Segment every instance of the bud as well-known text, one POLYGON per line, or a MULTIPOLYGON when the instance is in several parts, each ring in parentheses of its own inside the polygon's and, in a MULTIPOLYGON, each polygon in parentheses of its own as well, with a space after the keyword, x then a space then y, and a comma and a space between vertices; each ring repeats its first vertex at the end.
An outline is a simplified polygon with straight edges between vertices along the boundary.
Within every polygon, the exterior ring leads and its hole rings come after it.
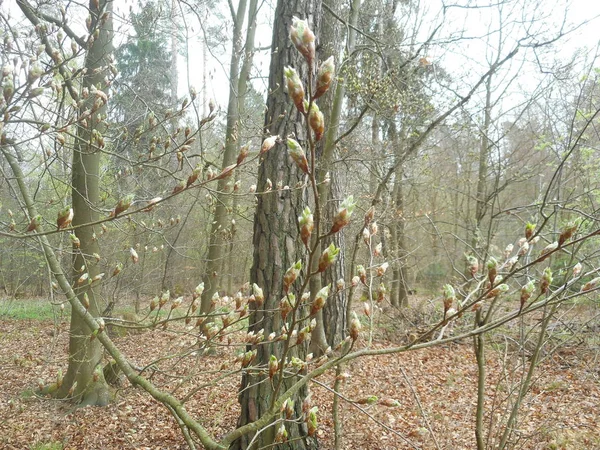
MULTIPOLYGON (((181 180, 173 189, 172 194, 176 194, 182 191, 186 188, 186 182, 185 180, 181 180)), ((211 168, 210 167, 208 172, 212 172, 211 168)), ((208 178, 208 173, 207 176, 208 178)))
POLYGON ((497 270, 498 264, 496 259, 492 257, 491 256, 487 263, 488 277, 490 284, 493 286, 497 273, 497 270))
POLYGON ((518 257, 517 256, 513 256, 505 262, 504 267, 506 271, 510 272, 515 264, 517 263, 518 259, 518 257))
POLYGON ((528 241, 533 235, 536 227, 536 226, 537 225, 529 222, 527 222, 525 232, 525 236, 528 241))
POLYGON ((325 304, 327 298, 329 294, 330 286, 329 284, 318 291, 312 304, 311 309, 311 315, 315 314, 322 309, 325 304))
POLYGON ((294 401, 290 399, 286 399, 284 403, 281 408, 281 412, 285 412, 285 415, 287 419, 291 419, 294 415, 294 401))
POLYGON ((335 247, 335 246, 332 242, 322 253, 319 259, 318 266, 318 272, 322 272, 326 270, 329 266, 335 262, 336 258, 340 251, 340 249, 335 247))
POLYGON ((36 230, 41 224, 42 220, 42 216, 39 214, 32 218, 28 227, 25 232, 30 232, 36 230))
POLYGON ((130 194, 125 197, 121 199, 120 199, 113 212, 112 217, 116 217, 121 213, 125 211, 130 207, 132 202, 134 198, 134 194, 130 194))
POLYGON ((296 164, 303 172, 307 174, 309 173, 308 162, 304 151, 298 142, 291 138, 287 138, 287 144, 289 151, 290 155, 296 164))
POLYGON ((364 219, 364 227, 366 228, 371 222, 373 220, 375 211, 373 206, 371 206, 367 211, 365 214, 364 219))
POLYGON ((357 275, 352 278, 351 283, 352 287, 357 287, 360 281, 360 277, 357 275))
POLYGON ((309 240, 314 227, 314 220, 313 215, 310 210, 309 207, 305 207, 301 215, 298 219, 300 227, 301 238, 306 247, 310 246, 309 245, 309 240))
POLYGON ((66 208, 58 213, 57 222, 57 226, 58 230, 66 228, 71 224, 73 217, 73 209, 69 207, 66 208))
POLYGON ((253 362, 257 355, 257 349, 253 349, 255 350, 248 351, 244 353, 242 360, 242 366, 243 368, 247 367, 253 362))
POLYGON ((525 304, 529 299, 533 293, 535 289, 535 285, 533 280, 531 280, 521 288, 520 305, 521 310, 525 304))
POLYGON ((571 222, 564 226, 559 237, 558 245, 559 247, 563 245, 568 239, 570 239, 577 230, 579 225, 577 221, 573 221, 575 222, 571 222))
POLYGON ((476 258, 472 256, 467 256, 467 262, 469 271, 474 278, 475 274, 479 271, 479 264, 477 258, 476 258))
POLYGON ((445 284, 443 288, 443 292, 444 298, 443 302, 444 308, 444 315, 446 315, 448 311, 451 307, 453 303, 456 299, 456 296, 454 288, 449 284, 445 284))
POLYGON ((308 435, 313 436, 316 432, 318 426, 317 415, 318 409, 316 406, 311 408, 308 412, 307 419, 308 435))
POLYGON ((192 184, 196 182, 200 175, 202 170, 202 167, 199 163, 193 170, 191 174, 189 175, 186 183, 186 187, 190 187, 192 184))
POLYGON ((573 268, 573 278, 576 278, 581 272, 582 268, 582 264, 578 262, 573 268))
POLYGON ((306 416, 311 408, 312 400, 312 396, 310 392, 309 393, 304 399, 302 405, 302 413, 306 416))
POLYGON ((130 255, 133 263, 137 263, 139 261, 139 257, 135 249, 134 248, 130 248, 130 255))
POLYGON ((546 246, 540 253, 540 261, 542 261, 548 257, 550 253, 554 251, 559 247, 559 243, 556 241, 546 246))
POLYGON ((364 314, 368 317, 371 317, 371 307, 369 303, 368 302, 364 302, 363 305, 363 310, 364 314))
MULTIPOLYGON (((310 126, 313 131, 315 135, 315 140, 320 141, 323 136, 325 128, 324 123, 324 118, 323 114, 316 103, 312 103, 310 107, 309 116, 308 118, 310 126)), ((305 108, 308 108, 308 102, 305 102, 305 108)))
POLYGON ((507 292, 509 290, 509 286, 506 284, 500 284, 489 292, 487 296, 487 298, 497 297, 498 296, 503 293, 507 292))
POLYGON ((354 200, 352 195, 349 195, 341 204, 334 218, 330 234, 336 233, 348 224, 351 216, 356 206, 356 202, 354 200))
POLYGON ((13 82, 10 78, 5 81, 3 88, 3 96, 6 102, 9 103, 14 93, 14 86, 13 82))
POLYGON ((89 297, 87 293, 84 293, 83 298, 82 296, 81 302, 85 309, 88 310, 90 306, 90 302, 89 297))
POLYGON ((178 308, 182 304, 183 300, 183 297, 181 296, 179 297, 178 297, 174 300, 173 301, 171 305, 171 310, 178 308))
POLYGON ((367 246, 370 242, 370 233, 368 229, 368 228, 365 227, 363 230, 362 234, 363 240, 367 246))
POLYGON ((385 283, 380 283, 377 290, 377 301, 378 303, 382 303, 383 302, 385 298, 385 294, 387 293, 387 290, 384 284, 385 283))
POLYGON ((161 307, 163 306, 169 301, 170 297, 170 291, 168 290, 161 294, 161 296, 159 300, 159 306, 161 307))
POLYGON ((115 267, 113 271, 112 276, 116 276, 117 275, 121 272, 123 268, 123 264, 120 262, 118 262, 115 267))
POLYGON ((552 271, 549 267, 544 270, 541 281, 540 282, 540 288, 541 294, 545 294, 548 290, 549 287, 553 280, 552 271))
POLYGON ((284 75, 288 91, 288 95, 290 96, 298 110, 303 113, 307 111, 304 104, 305 99, 304 96, 305 94, 302 83, 295 69, 291 67, 284 67, 284 75))
POLYGON ((357 271, 359 278, 362 283, 366 285, 367 283, 367 276, 366 269, 361 265, 357 265, 357 271))
POLYGON ((381 242, 377 244, 374 249, 373 254, 376 257, 381 256, 382 252, 382 244, 381 242))
POLYGON ((586 292, 597 288, 600 284, 600 277, 597 277, 586 283, 581 287, 581 291, 579 292, 586 292))
POLYGON ((310 66, 315 56, 315 35, 310 29, 307 22, 296 17, 293 17, 293 21, 290 30, 290 38, 297 49, 306 59, 310 66))
POLYGON ((283 279, 284 284, 283 288, 285 293, 287 293, 290 287, 295 281, 300 273, 301 269, 302 269, 302 265, 301 261, 297 261, 294 265, 289 268, 286 272, 283 279))
POLYGON ((275 435, 274 442, 275 443, 282 443, 287 441, 288 437, 288 433, 285 427, 285 423, 281 423, 278 427, 275 435))
POLYGON ((321 64, 318 70, 317 75, 316 91, 312 99, 317 99, 327 92, 330 87, 331 83, 335 70, 334 60, 333 56, 331 56, 321 64))
POLYGON ((343 279, 338 279, 336 283, 336 287, 337 291, 341 291, 345 289, 345 280, 343 279))
POLYGON ((385 262, 379 266, 376 270, 376 273, 378 277, 380 277, 384 275, 389 265, 387 262, 385 262))
POLYGON ((398 407, 400 406, 400 402, 396 400, 388 398, 380 401, 379 400, 379 405, 387 407, 398 407))
POLYGON ((372 236, 377 234, 378 232, 378 226, 376 222, 372 222, 370 225, 370 231, 372 236))
POLYGON ((520 242, 520 248, 518 254, 518 256, 524 256, 528 253, 530 246, 527 240, 523 242, 520 242))
POLYGON ((279 367, 279 363, 277 357, 273 355, 271 355, 269 361, 269 378, 271 378, 271 380, 277 371, 278 371, 279 367))
POLYGON ((510 245, 507 245, 504 251, 504 255, 505 259, 508 259, 513 250, 514 246, 513 244, 508 244, 510 245))
POLYGON ((264 303, 264 297, 263 290, 255 283, 253 283, 253 294, 255 298, 255 301, 258 307, 262 306, 264 303))
POLYGON ((250 143, 247 143, 247 144, 241 147, 237 159, 236 163, 238 166, 243 163, 244 159, 245 160, 249 153, 250 143))
POLYGON ((362 327, 362 326, 355 312, 352 312, 353 317, 350 323, 349 332, 350 336, 353 341, 355 341, 358 339, 360 331, 362 327))
POLYGON ((264 154, 272 148, 273 148, 276 143, 276 142, 279 137, 278 135, 274 135, 267 138, 263 141, 260 152, 260 155, 264 154))
POLYGON ((155 297, 155 298, 151 300, 149 307, 151 312, 155 310, 157 306, 158 302, 158 297, 155 297))
POLYGON ((192 294, 193 300, 194 300, 200 297, 201 297, 202 294, 204 290, 204 282, 201 282, 195 289, 193 295, 192 294))
POLYGON ((378 402, 378 397, 374 395, 369 396, 365 397, 364 397, 354 402, 360 405, 370 405, 374 404, 378 402))
POLYGON ((280 301, 279 307, 281 316, 283 320, 285 320, 287 316, 293 309, 293 305, 295 305, 295 295, 291 293, 288 293, 286 297, 283 297, 280 301))
POLYGON ((105 274, 104 273, 100 273, 100 274, 94 276, 91 280, 92 283, 95 282, 102 280, 105 274))
POLYGON ((80 276, 76 283, 77 286, 80 286, 89 280, 89 274, 86 272, 80 276))
POLYGON ((213 309, 216 305, 217 303, 220 299, 219 292, 217 291, 215 291, 211 298, 211 309, 213 309))

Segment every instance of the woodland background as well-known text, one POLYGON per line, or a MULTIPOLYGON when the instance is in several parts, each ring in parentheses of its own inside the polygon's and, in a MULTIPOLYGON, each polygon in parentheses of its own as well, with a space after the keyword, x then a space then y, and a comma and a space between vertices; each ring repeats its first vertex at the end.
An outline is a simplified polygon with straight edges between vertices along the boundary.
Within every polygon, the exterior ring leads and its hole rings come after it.
POLYGON ((0 180, 0 366, 0 444, 9 448, 450 448, 598 448, 599 367, 598 244, 600 105, 597 16, 583 13, 578 2, 514 0, 428 4, 410 0, 257 1, 161 0, 133 2, 21 1, 0 3, 2 78, 0 180), (301 84, 304 107, 294 97, 301 84), (329 76, 323 96, 315 94, 329 76))

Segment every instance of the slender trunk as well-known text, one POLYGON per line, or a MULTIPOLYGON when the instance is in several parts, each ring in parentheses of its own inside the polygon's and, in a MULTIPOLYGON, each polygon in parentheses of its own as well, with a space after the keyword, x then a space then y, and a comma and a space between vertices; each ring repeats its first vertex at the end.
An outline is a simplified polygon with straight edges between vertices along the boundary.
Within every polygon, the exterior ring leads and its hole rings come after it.
MULTIPOLYGON (((246 14, 247 0, 240 0, 234 19, 233 44, 229 75, 229 81, 230 85, 227 118, 225 151, 223 155, 222 168, 232 165, 235 161, 240 149, 239 138, 239 119, 240 105, 243 100, 251 66, 255 27, 257 0, 250 0, 249 17, 245 49, 242 44, 242 34, 244 21, 246 14), (240 68, 243 55, 244 66, 240 68)), ((223 279, 220 272, 226 261, 224 261, 228 244, 226 237, 227 218, 230 212, 231 198, 228 192, 230 180, 226 178, 218 180, 216 200, 216 205, 209 238, 208 256, 202 281, 205 287, 201 300, 201 311, 208 314, 211 309, 212 298, 223 279)))
MULTIPOLYGON (((346 90, 343 81, 336 84, 335 91, 330 91, 320 100, 321 110, 324 114, 327 129, 319 160, 319 183, 318 191, 320 202, 324 207, 323 215, 325 227, 328 227, 337 211, 342 195, 341 185, 338 174, 334 172, 333 161, 342 113, 342 106, 346 90), (322 182, 328 172, 332 181, 329 185, 322 182)), ((311 280, 311 291, 313 295, 324 285, 331 284, 333 296, 323 309, 317 315, 317 326, 312 335, 311 351, 317 355, 322 353, 328 346, 333 346, 345 337, 347 302, 346 291, 339 291, 335 288, 337 279, 345 279, 345 267, 343 254, 340 254, 337 264, 330 267, 321 278, 316 277, 311 280)), ((322 37, 323 48, 322 59, 339 55, 340 51, 339 45, 341 32, 337 19, 328 14, 324 23, 322 37)), ((354 29, 357 24, 361 0, 352 0, 346 46, 349 54, 354 50, 356 39, 356 33, 354 29)), ((344 233, 338 233, 323 242, 323 247, 333 243, 336 247, 344 248, 344 233)), ((330 2, 329 8, 335 11, 339 10, 341 5, 339 1, 330 2)), ((321 253, 321 246, 317 246, 317 254, 321 253)), ((342 66, 338 61, 337 66, 342 66)))
MULTIPOLYGON (((475 434, 477 447, 478 450, 485 450, 484 431, 485 394, 486 369, 485 354, 485 334, 480 334, 473 337, 474 343, 474 348, 477 364, 477 395, 476 418, 475 434)), ((481 327, 481 310, 478 310, 476 314, 476 325, 481 327)))
POLYGON ((541 327, 536 345, 532 356, 531 357, 527 374, 520 387, 517 397, 513 406, 499 445, 497 448, 502 449, 507 448, 509 439, 513 433, 517 419, 518 414, 523 400, 530 388, 534 372, 539 362, 546 337, 546 333, 548 325, 556 310, 557 306, 553 306, 550 312, 546 312, 541 323, 541 327))
MULTIPOLYGON (((101 153, 97 147, 97 142, 92 137, 94 132, 103 133, 107 125, 98 117, 105 113, 106 105, 98 107, 94 96, 90 97, 80 108, 80 121, 73 153, 72 168, 72 198, 74 215, 73 226, 94 222, 99 219, 99 212, 96 206, 99 201, 100 160, 101 153), (93 112, 85 117, 87 109, 93 112)), ((105 405, 110 401, 108 386, 105 382, 100 367, 103 353, 101 344, 96 339, 90 339, 91 330, 75 309, 71 315, 69 347, 69 366, 58 393, 59 397, 66 397, 74 386, 73 395, 83 404, 105 405)), ((107 92, 108 87, 104 81, 106 69, 102 70, 108 63, 112 49, 112 1, 103 0, 98 3, 91 0, 89 6, 93 26, 101 31, 87 52, 85 64, 87 72, 83 79, 83 86, 89 89, 97 87, 107 92), (105 12, 109 13, 106 20, 100 19, 105 12)), ((100 267, 91 255, 100 253, 95 227, 85 226, 76 229, 75 233, 80 243, 79 249, 74 245, 73 278, 75 285, 82 274, 81 267, 91 280, 100 273, 100 267)), ((101 311, 97 289, 91 284, 86 283, 74 289, 82 304, 89 304, 88 312, 97 318, 101 311)))
POLYGON ((170 69, 171 97, 171 104, 175 106, 178 102, 177 92, 178 88, 178 68, 177 61, 178 57, 177 38, 177 33, 178 25, 176 20, 177 14, 177 0, 171 0, 171 18, 170 16, 171 24, 171 65, 170 69))
POLYGON ((486 82, 486 101, 484 111, 484 121, 481 132, 478 179, 477 185, 474 228, 472 238, 472 251, 479 252, 482 243, 481 228, 482 222, 487 210, 487 181, 489 169, 489 156, 491 143, 489 136, 491 121, 492 76, 490 75, 486 82))
MULTIPOLYGON (((393 259, 392 264, 392 277, 390 299, 393 306, 400 307, 408 305, 408 293, 407 280, 406 259, 408 252, 406 248, 405 230, 404 207, 403 172, 402 165, 399 165, 395 175, 394 183, 392 191, 392 206, 393 218, 390 227, 390 241, 391 255, 393 259)), ((392 121, 389 122, 389 134, 392 144, 393 150, 396 158, 400 158, 402 154, 402 143, 406 138, 406 130, 402 131, 399 138, 396 128, 396 124, 392 121)))

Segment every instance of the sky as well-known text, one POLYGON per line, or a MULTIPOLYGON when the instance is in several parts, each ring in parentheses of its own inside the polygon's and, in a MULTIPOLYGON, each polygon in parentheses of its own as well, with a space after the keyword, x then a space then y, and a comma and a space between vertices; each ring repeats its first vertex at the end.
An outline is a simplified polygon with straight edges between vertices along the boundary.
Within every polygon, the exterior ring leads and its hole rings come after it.
MULTIPOLYGON (((438 64, 464 84, 475 81, 489 64, 489 60, 497 54, 497 34, 493 34, 491 41, 485 37, 489 29, 498 28, 498 9, 495 0, 416 0, 412 3, 419 11, 415 14, 399 14, 398 19, 410 27, 421 24, 417 39, 424 39, 443 19, 444 25, 439 34, 440 39, 449 39, 462 33, 469 38, 441 46, 432 46, 425 55, 430 62, 438 64), (442 19, 444 7, 447 14, 442 19)), ((545 26, 533 26, 533 32, 550 36, 554 34, 561 24, 566 13, 565 28, 572 29, 574 24, 579 24, 589 21, 561 40, 551 57, 567 60, 580 48, 585 46, 593 52, 600 40, 600 0, 509 0, 503 8, 503 13, 514 21, 511 31, 502 36, 507 49, 514 43, 514 37, 523 35, 523 25, 533 16, 544 19, 545 26)), ((228 94, 228 79, 231 26, 231 17, 227 2, 219 1, 217 7, 200 17, 204 22, 223 23, 222 30, 225 39, 208 52, 207 62, 208 84, 204 87, 203 31, 198 24, 198 18, 188 14, 180 31, 190 37, 187 48, 178 48, 181 54, 178 60, 179 76, 179 95, 186 95, 191 85, 200 93, 206 88, 207 97, 215 100, 222 109, 226 107, 228 94), (229 19, 224 22, 218 15, 229 19)), ((265 0, 260 3, 256 44, 264 49, 255 53, 254 87, 263 93, 266 89, 270 55, 271 25, 275 0, 265 0)), ((138 0, 119 0, 114 3, 118 31, 116 40, 123 39, 132 29, 126 22, 130 8, 138 8, 138 0)), ((514 70, 528 71, 520 76, 521 89, 532 89, 537 82, 535 65, 513 65, 514 70)), ((71 20, 72 28, 83 30, 85 16, 71 20)), ((12 3, 2 5, 14 15, 20 15, 18 8, 12 3)), ((234 8, 240 2, 233 0, 234 8)))
MULTIPOLYGON (((431 48, 427 55, 428 60, 439 64, 461 81, 476 80, 488 67, 490 59, 497 55, 497 32, 489 40, 485 37, 489 29, 498 28, 498 9, 494 7, 473 8, 496 3, 492 1, 487 2, 467 0, 451 2, 443 0, 418 1, 421 26, 420 38, 425 39, 442 18, 441 12, 446 5, 445 24, 440 33, 440 38, 449 38, 463 32, 467 38, 440 48, 431 48)), ((533 26, 533 32, 553 37, 565 19, 565 29, 572 29, 575 25, 590 21, 562 39, 550 55, 543 58, 557 58, 568 60, 579 48, 586 46, 593 52, 600 40, 600 0, 519 0, 511 1, 502 12, 514 21, 524 23, 533 17, 543 20, 544 25, 533 26), (522 5, 527 6, 522 12, 522 5)), ((227 83, 230 41, 223 44, 224 53, 209 55, 208 67, 211 75, 208 88, 208 96, 214 99, 222 108, 226 108, 228 88, 227 83)), ((186 93, 190 84, 201 90, 203 69, 201 35, 190 42, 188 59, 180 57, 180 94, 186 93), (186 76, 188 67, 190 76, 186 76)), ((256 44, 267 48, 271 40, 271 20, 275 1, 262 3, 259 19, 256 44)), ((256 70, 252 73, 264 77, 253 80, 254 87, 262 91, 266 90, 269 62, 269 51, 263 50, 255 55, 256 70)), ((520 74, 519 81, 520 89, 534 89, 537 84, 540 68, 530 64, 523 66, 520 62, 513 64, 513 69, 529 72, 520 74)), ((501 37, 505 42, 503 52, 507 52, 517 36, 524 36, 523 23, 513 23, 510 32, 501 37)), ((410 19, 410 25, 414 26, 416 19, 410 19)), ((223 9, 222 14, 227 15, 229 10, 223 9)), ((533 56, 529 51, 528 58, 533 56)))

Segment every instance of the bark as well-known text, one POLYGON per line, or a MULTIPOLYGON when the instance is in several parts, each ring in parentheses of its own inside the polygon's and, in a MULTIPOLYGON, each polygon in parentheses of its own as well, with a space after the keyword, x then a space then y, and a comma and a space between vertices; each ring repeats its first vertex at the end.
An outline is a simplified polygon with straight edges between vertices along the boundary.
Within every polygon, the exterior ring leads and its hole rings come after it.
POLYGON ((177 0, 171 0, 171 15, 170 19, 171 31, 171 61, 170 75, 171 93, 171 101, 172 105, 177 105, 178 101, 177 91, 178 87, 178 66, 177 62, 178 56, 178 43, 177 32, 178 28, 177 17, 177 0))
POLYGON ((481 138, 479 160, 478 180, 477 185, 475 215, 475 221, 472 239, 472 247, 473 251, 478 252, 481 248, 482 242, 481 229, 482 223, 487 211, 488 182, 489 162, 489 155, 491 147, 491 142, 489 138, 489 134, 491 123, 491 114, 492 76, 490 75, 486 81, 486 101, 484 111, 484 122, 481 131, 481 138))
MULTIPOLYGON (((331 226, 334 217, 343 198, 343 185, 333 163, 336 149, 335 140, 338 135, 338 131, 341 114, 341 106, 345 91, 342 83, 332 85, 327 93, 318 100, 320 109, 324 116, 325 126, 329 131, 318 147, 319 161, 317 177, 321 182, 329 172, 331 180, 329 185, 319 184, 319 198, 322 209, 323 231, 328 230, 331 226)), ((310 290, 313 294, 319 291, 322 286, 331 285, 331 294, 323 309, 317 313, 317 326, 312 335, 310 351, 316 356, 322 355, 328 346, 334 346, 345 337, 346 311, 347 296, 345 290, 339 291, 335 288, 337 280, 345 278, 344 254, 340 252, 336 264, 331 265, 320 277, 316 277, 311 280, 310 290)), ((332 14, 325 14, 322 26, 322 30, 319 36, 321 46, 319 55, 322 62, 331 56, 334 56, 336 66, 340 67, 340 57, 343 42, 341 38, 342 33, 341 24, 332 14)), ((332 243, 339 248, 345 248, 344 235, 343 231, 323 240, 316 250, 317 255, 332 243)), ((339 15, 341 4, 340 0, 335 0, 329 4, 329 8, 333 10, 339 15)))
MULTIPOLYGON (((392 192, 393 219, 390 225, 390 244, 392 260, 392 277, 390 289, 390 301, 393 306, 398 307, 408 306, 408 286, 407 288, 408 274, 406 269, 408 250, 407 252, 406 244, 404 210, 403 170, 399 165, 394 181, 392 192)), ((389 129, 390 138, 392 142, 394 153, 398 158, 402 153, 401 143, 404 139, 398 139, 398 134, 396 130, 396 126, 394 122, 390 122, 389 129)), ((404 138, 406 133, 401 137, 404 138)))
MULTIPOLYGON (((342 184, 333 164, 342 113, 342 106, 346 90, 343 82, 335 84, 335 90, 331 89, 320 101, 320 108, 324 115, 327 130, 319 159, 319 199, 324 208, 323 213, 325 228, 330 226, 342 198, 342 184), (321 183, 329 171, 332 182, 328 185, 321 183)), ((345 337, 348 306, 347 290, 338 291, 335 289, 337 279, 345 279, 345 262, 343 252, 340 252, 337 263, 326 270, 320 279, 311 280, 311 291, 314 295, 323 285, 331 284, 333 294, 317 317, 317 328, 313 331, 311 351, 317 355, 329 346, 334 346, 345 337)), ((342 63, 337 56, 341 53, 342 31, 339 21, 333 14, 328 14, 323 24, 322 41, 322 60, 332 55, 336 58, 336 68, 342 67, 342 63)), ((352 54, 356 40, 356 29, 361 0, 352 0, 348 22, 346 46, 348 54, 352 54)), ((331 243, 340 248, 345 248, 344 232, 340 232, 324 240, 322 245, 317 248, 317 254, 331 243)), ((329 4, 328 9, 339 17, 342 2, 334 1, 329 4)))
MULTIPOLYGON (((262 328, 266 337, 273 331, 280 332, 283 323, 279 311, 279 302, 283 295, 282 286, 284 272, 304 254, 298 228, 297 219, 303 208, 303 193, 295 188, 259 195, 254 224, 254 254, 250 281, 257 284, 264 290, 264 305, 258 309, 254 308, 251 313, 249 329, 257 332, 262 328)), ((294 16, 307 19, 314 32, 318 36, 321 7, 320 0, 278 0, 274 22, 265 131, 269 134, 285 137, 291 134, 306 148, 306 129, 301 116, 281 87, 284 79, 283 70, 286 65, 295 67, 306 86, 307 74, 306 64, 289 39, 289 28, 294 16)), ((241 414, 237 426, 243 426, 257 420, 275 404, 278 395, 298 380, 298 376, 288 376, 277 389, 269 380, 264 381, 265 375, 247 372, 243 376, 240 394, 241 414)), ((305 385, 294 398, 296 422, 287 422, 288 443, 272 446, 276 429, 270 425, 257 435, 242 436, 231 447, 237 449, 255 448, 298 449, 318 448, 316 440, 307 436, 306 424, 302 419, 301 403, 308 391, 305 385)), ((257 188, 259 192, 265 192, 268 178, 275 186, 278 181, 292 188, 304 178, 295 164, 291 163, 286 147, 282 144, 278 144, 265 155, 259 169, 257 188)), ((255 365, 267 365, 271 354, 279 358, 287 349, 285 342, 258 345, 255 365)), ((288 358, 294 355, 302 359, 306 353, 306 345, 298 345, 288 352, 288 358)))
MULTIPOLYGON (((87 126, 80 122, 73 152, 72 175, 73 226, 94 222, 99 219, 99 212, 96 206, 99 201, 100 160, 101 153, 92 138, 92 133, 96 131, 102 134, 106 127, 104 122, 98 120, 98 116, 105 114, 106 106, 94 107, 95 96, 91 96, 82 105, 79 112, 81 118, 87 109, 94 112, 87 117, 87 126)), ((97 339, 90 339, 92 331, 75 309, 71 315, 69 347, 69 365, 61 387, 57 393, 59 397, 67 397, 70 389, 77 383, 72 395, 83 404, 104 405, 110 401, 110 392, 102 374, 100 366, 103 354, 102 346, 97 339)), ((108 87, 104 81, 108 71, 100 69, 107 66, 112 49, 112 1, 103 0, 97 3, 91 0, 89 6, 93 26, 99 29, 99 34, 90 47, 86 56, 85 65, 87 73, 83 78, 83 86, 91 90, 93 86, 101 88, 107 93, 108 87), (109 17, 104 22, 101 18, 106 11, 109 17)), ((75 233, 80 242, 80 248, 73 247, 73 279, 75 284, 82 274, 81 267, 89 274, 89 280, 100 273, 100 268, 92 255, 101 253, 95 233, 100 231, 91 226, 85 226, 76 229, 75 233)), ((89 300, 89 313, 95 317, 100 316, 99 294, 93 284, 86 283, 74 290, 82 304, 86 295, 89 300)))
MULTIPOLYGON (((248 3, 246 0, 240 0, 234 19, 233 42, 232 54, 230 64, 230 88, 227 115, 226 140, 222 164, 223 169, 235 163, 240 147, 239 138, 239 119, 240 105, 243 100, 249 75, 253 48, 257 1, 251 0, 249 11, 249 24, 247 29, 245 54, 243 67, 239 68, 244 51, 242 43, 242 31, 248 3)), ((209 240, 208 254, 203 279, 205 289, 201 298, 201 312, 208 314, 211 310, 212 297, 217 290, 222 279, 220 272, 225 263, 224 259, 228 245, 227 219, 231 205, 231 197, 228 192, 230 181, 229 177, 218 180, 215 212, 212 222, 209 240)))

